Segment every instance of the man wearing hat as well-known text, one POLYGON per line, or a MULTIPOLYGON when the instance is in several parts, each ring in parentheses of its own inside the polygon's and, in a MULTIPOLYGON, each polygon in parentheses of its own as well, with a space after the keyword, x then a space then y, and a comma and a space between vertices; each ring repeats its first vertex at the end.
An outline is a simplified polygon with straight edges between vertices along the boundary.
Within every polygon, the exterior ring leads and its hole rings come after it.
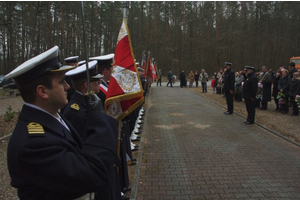
MULTIPOLYGON (((64 110, 63 114, 69 121, 77 131, 81 137, 84 142, 88 138, 87 131, 88 129, 87 124, 87 120, 86 113, 87 113, 85 100, 84 99, 84 94, 88 93, 88 85, 87 81, 90 80, 90 89, 97 94, 99 90, 100 79, 104 76, 99 73, 97 67, 97 61, 92 61, 88 63, 89 74, 90 78, 88 80, 86 71, 87 67, 86 64, 80 66, 75 69, 71 70, 66 73, 66 76, 71 78, 72 83, 75 90, 74 94, 72 96, 70 101, 64 110)), ((110 187, 112 191, 106 190, 106 188, 100 188, 95 194, 95 199, 117 199, 115 194, 121 194, 120 184, 117 172, 115 167, 111 166, 109 180, 110 178, 110 187)), ((115 133, 115 138, 113 142, 117 142, 117 136, 118 132, 115 133)), ((103 115, 102 118, 112 118, 107 115, 103 115)))
MULTIPOLYGON (((99 73, 103 75, 99 89, 100 90, 97 94, 97 95, 101 100, 103 103, 103 107, 105 106, 105 102, 111 76, 113 67, 113 63, 114 55, 112 52, 111 54, 103 55, 104 56, 92 57, 88 60, 97 61, 98 65, 98 69, 99 73)), ((126 157, 126 151, 124 146, 129 142, 128 135, 131 135, 130 134, 129 130, 127 133, 126 129, 129 123, 128 118, 129 117, 127 117, 122 120, 123 122, 123 126, 121 132, 121 137, 123 137, 125 133, 127 138, 122 138, 121 141, 121 151, 120 156, 122 160, 123 161, 119 164, 121 165, 119 172, 119 176, 121 191, 122 199, 128 199, 130 198, 123 193, 125 193, 124 189, 130 188, 129 187, 129 181, 127 164, 126 157)), ((128 151, 132 151, 129 148, 128 151)))
POLYGON ((158 85, 159 83, 161 87, 161 69, 158 70, 158 74, 157 87, 158 85))
POLYGON ((244 83, 242 93, 244 100, 245 98, 245 103, 248 114, 247 119, 247 120, 243 122, 247 125, 254 124, 255 118, 255 105, 256 95, 258 87, 258 80, 255 74, 255 70, 254 67, 250 66, 246 66, 245 68, 246 72, 246 78, 244 81, 244 83))
POLYGON ((111 54, 95 57, 90 58, 91 61, 96 60, 98 63, 98 67, 99 73, 103 75, 100 86, 99 87, 100 90, 98 94, 97 94, 103 103, 103 107, 104 107, 107 93, 108 89, 109 81, 112 73, 113 65, 113 61, 114 55, 112 52, 111 54))
POLYGON ((262 91, 261 108, 259 109, 263 110, 267 110, 268 105, 268 101, 271 101, 271 91, 272 87, 273 79, 272 73, 270 73, 265 65, 263 66, 262 67, 262 72, 258 77, 259 83, 262 84, 262 91))
MULTIPOLYGON (((87 122, 86 115, 86 107, 84 98, 84 94, 88 93, 88 85, 87 81, 86 63, 77 68, 69 71, 64 75, 69 78, 70 78, 75 91, 70 100, 68 104, 62 113, 69 121, 77 131, 81 137, 84 142, 87 137, 86 130, 87 130, 86 126, 87 122)), ((92 61, 88 63, 90 82, 90 89, 97 94, 99 90, 100 79, 104 76, 99 74, 97 68, 96 69, 97 63, 96 61, 92 61)))
POLYGON ((167 77, 169 81, 167 84, 167 88, 170 83, 172 88, 172 78, 173 76, 172 71, 170 68, 168 74, 167 72, 167 77))
POLYGON ((68 66, 63 66, 59 59, 58 54, 59 48, 56 46, 47 51, 27 61, 5 76, 6 79, 10 78, 14 78, 19 87, 20 93, 25 103, 20 113, 18 121, 9 142, 7 152, 7 162, 9 171, 11 178, 11 185, 18 189, 18 195, 20 199, 51 199, 62 200, 79 198, 100 188, 105 188, 110 191, 113 191, 109 184, 110 168, 114 165, 116 156, 115 149, 114 133, 118 131, 118 122, 114 119, 101 118, 105 114, 100 111, 99 103, 96 95, 86 97, 86 104, 88 112, 87 117, 88 136, 84 144, 77 132, 69 122, 59 113, 59 109, 67 105, 68 101, 65 92, 69 89, 69 85, 64 80, 65 72, 74 67, 68 66))
POLYGON ((234 73, 231 69, 231 67, 232 63, 226 62, 225 61, 226 72, 225 70, 224 77, 224 89, 227 105, 227 111, 223 113, 226 115, 232 114, 233 112, 233 103, 234 91, 235 77, 234 73))
MULTIPOLYGON (((78 67, 79 66, 78 61, 79 56, 70 56, 72 57, 68 57, 63 60, 66 62, 66 65, 78 67)), ((73 95, 74 91, 75 91, 72 85, 71 81, 69 77, 65 77, 67 78, 65 79, 68 84, 69 84, 70 88, 67 92, 67 97, 68 101, 70 100, 72 95, 73 95)))

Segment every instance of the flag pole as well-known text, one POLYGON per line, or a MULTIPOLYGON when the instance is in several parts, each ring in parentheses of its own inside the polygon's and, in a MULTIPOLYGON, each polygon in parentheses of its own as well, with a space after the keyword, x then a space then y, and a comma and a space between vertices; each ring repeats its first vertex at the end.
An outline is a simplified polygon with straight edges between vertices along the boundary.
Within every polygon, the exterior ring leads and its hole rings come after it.
POLYGON ((83 0, 82 2, 81 0, 81 5, 82 21, 83 31, 83 35, 84 47, 85 51, 86 67, 87 80, 88 92, 86 93, 90 94, 91 91, 90 84, 89 67, 88 64, 88 53, 87 48, 86 37, 85 32, 86 34, 85 27, 84 12, 83 0))
MULTIPOLYGON (((121 136, 121 132, 123 125, 122 120, 119 120, 119 127, 117 141, 117 155, 120 156, 121 136)), ((126 24, 127 22, 127 18, 129 6, 129 1, 124 1, 123 4, 123 17, 125 21, 126 19, 126 24)), ((120 170, 118 166, 118 172, 119 174, 119 170, 120 170)))

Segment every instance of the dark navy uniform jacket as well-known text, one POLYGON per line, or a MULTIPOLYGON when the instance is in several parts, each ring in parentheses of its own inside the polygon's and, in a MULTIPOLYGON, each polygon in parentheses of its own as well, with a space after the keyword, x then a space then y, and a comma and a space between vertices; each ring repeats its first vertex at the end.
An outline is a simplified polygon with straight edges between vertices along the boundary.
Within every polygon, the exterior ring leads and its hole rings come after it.
POLYGON ((91 112, 87 117, 87 124, 89 136, 86 140, 84 144, 78 134, 67 120, 62 116, 70 130, 69 132, 59 121, 49 114, 26 105, 24 104, 14 131, 9 142, 7 155, 8 167, 11 178, 11 186, 18 188, 18 195, 21 200, 25 199, 34 200, 46 200, 50 199, 54 200, 67 200, 77 198, 87 193, 94 192, 99 188, 105 188, 109 191, 111 191, 112 199, 119 199, 120 193, 115 195, 110 186, 112 184, 110 177, 114 172, 114 168, 116 155, 116 135, 118 128, 118 122, 113 118, 99 112, 91 112))
POLYGON ((78 132, 81 137, 83 141, 85 141, 87 137, 86 130, 87 119, 86 116, 87 115, 86 110, 86 105, 84 101, 83 95, 75 91, 72 96, 68 104, 65 108, 63 112, 63 114, 67 119, 73 126, 77 132, 78 132))
POLYGON ((227 69, 225 73, 224 74, 224 90, 225 92, 229 92, 230 90, 234 91, 235 77, 234 73, 230 68, 228 71, 227 69))
POLYGON ((244 81, 243 89, 242 94, 244 99, 250 99, 252 97, 254 100, 256 97, 256 95, 258 87, 258 81, 257 77, 256 77, 254 72, 250 74, 249 74, 244 81))

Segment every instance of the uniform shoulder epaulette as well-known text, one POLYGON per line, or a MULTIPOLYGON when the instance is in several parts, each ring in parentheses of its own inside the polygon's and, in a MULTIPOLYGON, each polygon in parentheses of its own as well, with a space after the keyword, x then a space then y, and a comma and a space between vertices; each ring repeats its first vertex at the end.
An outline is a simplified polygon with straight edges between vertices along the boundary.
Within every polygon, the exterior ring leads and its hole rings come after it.
POLYGON ((80 108, 78 104, 74 103, 70 106, 70 107, 76 110, 79 110, 80 108))
POLYGON ((36 135, 44 136, 45 132, 43 126, 40 124, 35 122, 31 122, 27 125, 28 133, 31 136, 38 136, 36 135))

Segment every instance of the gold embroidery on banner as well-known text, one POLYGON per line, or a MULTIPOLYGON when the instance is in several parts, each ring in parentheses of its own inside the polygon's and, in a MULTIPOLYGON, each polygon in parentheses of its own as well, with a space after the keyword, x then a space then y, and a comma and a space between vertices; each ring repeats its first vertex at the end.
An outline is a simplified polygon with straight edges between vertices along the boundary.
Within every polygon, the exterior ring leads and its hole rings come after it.
POLYGON ((122 110, 120 102, 113 102, 110 106, 107 112, 108 115, 112 117, 117 118, 122 112, 122 110))
POLYGON ((132 91, 137 79, 136 75, 130 70, 129 70, 126 69, 122 71, 120 76, 119 76, 117 81, 121 88, 126 92, 130 92, 132 91))
POLYGON ((124 28, 122 27, 121 27, 118 38, 118 43, 126 34, 126 32, 124 28))

